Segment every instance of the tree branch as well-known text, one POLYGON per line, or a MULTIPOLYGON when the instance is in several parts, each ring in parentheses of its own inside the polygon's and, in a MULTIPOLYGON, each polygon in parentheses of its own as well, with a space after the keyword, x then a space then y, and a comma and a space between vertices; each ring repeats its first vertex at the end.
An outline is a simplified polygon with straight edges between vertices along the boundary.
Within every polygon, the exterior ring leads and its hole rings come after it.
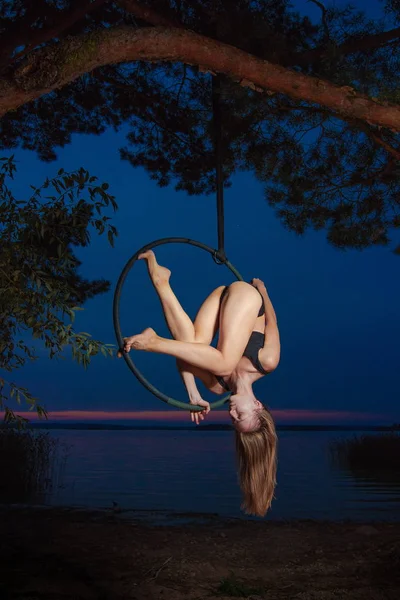
POLYGON ((329 42, 330 38, 330 34, 327 19, 327 12, 328 12, 325 6, 318 0, 309 0, 307 1, 313 3, 319 7, 322 13, 322 22, 325 34, 325 36, 324 43, 329 42))
POLYGON ((382 147, 389 153, 398 161, 400 161, 400 151, 394 148, 390 145, 378 135, 372 131, 369 131, 368 134, 374 140, 376 144, 380 145, 382 147))
POLYGON ((350 125, 356 127, 362 131, 375 142, 375 143, 383 148, 392 156, 398 161, 400 161, 400 151, 392 146, 381 137, 370 125, 371 124, 361 121, 343 117, 343 120, 347 121, 350 125))
MULTIPOLYGON (((335 55, 336 57, 349 54, 371 50, 384 46, 393 40, 400 38, 400 27, 388 31, 370 35, 355 39, 351 39, 335 47, 335 55)), ((326 47, 323 46, 297 55, 292 56, 288 62, 292 65, 305 66, 311 64, 321 58, 326 53, 326 47)))
POLYGON ((172 16, 166 17, 160 14, 151 8, 138 2, 135 0, 117 0, 117 4, 137 18, 146 22, 154 26, 169 27, 179 28, 183 27, 182 23, 177 20, 172 16))
MULTIPOLYGON (((348 123, 352 126, 361 130, 372 139, 375 143, 383 148, 397 160, 400 161, 400 151, 392 146, 376 133, 377 132, 367 124, 360 120, 346 118, 342 115, 340 118, 348 123)), ((296 110, 316 114, 320 114, 325 115, 326 118, 333 116, 331 112, 325 108, 311 105, 300 105, 298 106, 278 106, 274 108, 269 108, 270 113, 278 114, 281 112, 290 112, 296 110)))
POLYGON ((374 100, 357 93, 352 87, 335 85, 328 81, 302 74, 268 62, 229 45, 183 29, 154 27, 137 29, 124 26, 101 30, 63 39, 57 44, 41 48, 31 53, 24 62, 0 80, 0 118, 5 113, 69 83, 84 74, 107 64, 137 61, 162 62, 180 62, 198 66, 203 71, 222 73, 243 85, 260 92, 270 91, 284 94, 292 98, 322 105, 328 108, 339 118, 352 118, 400 132, 400 106, 374 100))
MULTIPOLYGON (((126 79, 123 83, 104 74, 97 75, 97 79, 109 84, 111 86, 115 86, 125 91, 129 95, 140 97, 150 109, 152 105, 152 98, 144 93, 140 92, 136 89, 133 89, 132 85, 126 79)), ((202 149, 182 138, 172 130, 166 126, 147 110, 146 119, 152 122, 158 127, 173 137, 181 144, 190 147, 193 151, 193 149, 201 156, 206 157, 207 155, 202 149)), ((138 118, 143 118, 142 116, 138 115, 138 118)))
MULTIPOLYGON (((0 64, 2 65, 6 63, 15 48, 24 44, 24 40, 31 34, 32 23, 39 18, 44 16, 44 4, 43 0, 36 0, 36 2, 30 1, 25 2, 25 12, 23 16, 19 15, 14 20, 8 19, 6 31, 2 34, 0 46, 0 64)), ((49 10, 49 5, 45 5, 48 12, 49 10)))
MULTIPOLYGON (((107 2, 107 0, 87 0, 82 4, 78 4, 72 8, 68 13, 62 12, 59 16, 55 25, 46 29, 45 28, 35 30, 29 29, 27 36, 29 43, 25 48, 12 57, 12 64, 16 60, 26 55, 36 47, 58 36, 85 16, 107 2)), ((17 45, 21 45, 22 39, 20 39, 18 44, 16 44, 16 39, 8 49, 8 51, 12 51, 17 45)), ((0 68, 4 67, 7 63, 7 57, 4 57, 0 64, 0 68)))
POLYGON ((362 176, 363 171, 358 173, 355 172, 349 179, 349 180, 342 185, 338 186, 342 189, 359 185, 366 186, 364 185, 369 185, 377 181, 378 178, 388 174, 393 171, 395 166, 395 162, 391 158, 384 166, 376 170, 371 173, 366 177, 362 176))

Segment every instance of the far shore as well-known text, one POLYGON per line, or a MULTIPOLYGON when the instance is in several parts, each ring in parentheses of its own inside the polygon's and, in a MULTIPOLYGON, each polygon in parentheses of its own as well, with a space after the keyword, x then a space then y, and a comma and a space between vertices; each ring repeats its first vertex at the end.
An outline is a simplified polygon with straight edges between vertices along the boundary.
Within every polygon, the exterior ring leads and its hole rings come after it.
MULTIPOLYGON (((177 431, 181 430, 204 431, 232 431, 232 426, 229 424, 208 424, 202 423, 200 426, 171 424, 128 424, 97 422, 40 421, 39 421, 31 421, 28 426, 37 429, 52 429, 101 430, 170 430, 177 431)), ((276 427, 276 431, 299 431, 316 432, 320 431, 347 432, 400 432, 400 425, 316 425, 308 424, 278 425, 276 427)))
POLYGON ((400 522, 373 522, 283 521, 222 519, 217 515, 180 514, 175 520, 162 519, 154 513, 147 520, 131 515, 129 519, 119 512, 82 509, 17 507, 0 506, 0 598, 7 600, 130 600, 148 600, 164 598, 170 600, 218 600, 238 597, 256 600, 398 600, 400 596, 400 522))

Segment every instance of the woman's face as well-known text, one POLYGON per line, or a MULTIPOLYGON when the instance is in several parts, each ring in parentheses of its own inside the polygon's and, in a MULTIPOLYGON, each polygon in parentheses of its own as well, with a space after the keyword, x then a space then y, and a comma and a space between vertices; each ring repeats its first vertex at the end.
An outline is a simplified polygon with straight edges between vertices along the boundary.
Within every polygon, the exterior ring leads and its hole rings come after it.
POLYGON ((260 409, 262 409, 262 403, 251 396, 235 394, 230 397, 229 404, 229 412, 233 425, 238 431, 245 432, 253 431, 258 428, 258 423, 257 414, 260 409))

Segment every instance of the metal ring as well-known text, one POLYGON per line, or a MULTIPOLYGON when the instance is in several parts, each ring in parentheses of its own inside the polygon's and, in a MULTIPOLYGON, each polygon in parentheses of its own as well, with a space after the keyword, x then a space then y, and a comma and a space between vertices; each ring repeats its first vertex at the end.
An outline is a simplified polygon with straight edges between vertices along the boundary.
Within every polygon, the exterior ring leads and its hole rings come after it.
POLYGON ((222 265, 226 264, 227 260, 227 258, 225 254, 224 253, 222 260, 219 256, 220 252, 219 250, 214 250, 212 257, 214 261, 217 265, 222 265))
MULTIPOLYGON (((202 243, 188 238, 176 237, 169 237, 160 239, 147 244, 138 250, 127 262, 118 280, 115 291, 113 303, 113 322, 118 345, 118 348, 123 348, 123 339, 121 331, 119 313, 120 299, 124 283, 129 272, 140 254, 155 247, 169 243, 184 243, 198 247, 208 252, 213 256, 217 251, 202 243)), ((193 406, 189 404, 175 399, 166 395, 150 383, 142 374, 136 366, 133 361, 130 354, 123 352, 123 358, 130 369, 142 385, 158 398, 168 404, 187 411, 200 411, 205 409, 198 406, 193 406)), ((214 409, 220 407, 229 400, 231 394, 229 393, 217 401, 210 403, 210 408, 214 409)), ((238 270, 227 260, 224 264, 234 274, 237 279, 242 281, 243 279, 238 270)))

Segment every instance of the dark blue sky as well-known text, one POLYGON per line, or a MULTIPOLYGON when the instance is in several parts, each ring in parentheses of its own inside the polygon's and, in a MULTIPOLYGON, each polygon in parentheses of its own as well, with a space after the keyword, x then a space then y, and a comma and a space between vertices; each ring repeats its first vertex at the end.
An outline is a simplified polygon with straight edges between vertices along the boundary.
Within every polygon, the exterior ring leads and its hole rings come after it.
MULTIPOLYGON (((226 218, 225 226, 227 255, 246 278, 259 277, 265 281, 278 315, 282 341, 281 364, 275 373, 257 384, 256 394, 273 408, 346 411, 386 414, 389 421, 399 420, 399 356, 400 322, 398 314, 400 296, 399 259, 386 248, 372 248, 362 252, 336 250, 326 243, 324 232, 309 232, 301 238, 284 229, 265 199, 263 189, 252 175, 241 173, 233 178, 232 187, 225 192, 226 218)), ((125 262, 142 245, 164 236, 185 236, 216 246, 216 214, 214 197, 191 197, 170 187, 161 189, 140 169, 135 169, 119 159, 118 149, 125 144, 124 132, 108 132, 98 137, 75 135, 71 145, 58 152, 58 160, 51 164, 41 163, 33 152, 17 151, 18 173, 13 189, 17 197, 29 195, 29 184, 40 185, 47 176, 52 177, 62 166, 67 172, 82 166, 108 184, 120 207, 113 221, 119 231, 115 250, 111 249, 105 239, 94 237, 91 246, 79 255, 83 258, 82 274, 92 278, 104 277, 112 282, 113 288, 125 262)), ((124 362, 96 357, 86 372, 70 360, 52 361, 41 355, 39 361, 14 375, 14 380, 29 387, 49 409, 122 410, 159 409, 165 407, 139 385, 124 362)), ((231 281, 232 277, 224 267, 215 265, 207 253, 185 245, 163 246, 158 252, 159 260, 173 270, 172 284, 187 311, 193 316, 202 300, 215 286, 231 281)), ((129 278, 123 298, 123 327, 127 335, 152 325, 160 334, 167 335, 158 301, 147 277, 145 266, 137 262, 129 278)), ((76 322, 77 328, 107 342, 115 342, 112 321, 112 296, 111 292, 87 303, 76 322)), ((139 365, 154 384, 169 394, 185 400, 185 393, 172 359, 148 354, 137 356, 139 365)), ((316 8, 308 3, 298 2, 310 13, 316 8)))

